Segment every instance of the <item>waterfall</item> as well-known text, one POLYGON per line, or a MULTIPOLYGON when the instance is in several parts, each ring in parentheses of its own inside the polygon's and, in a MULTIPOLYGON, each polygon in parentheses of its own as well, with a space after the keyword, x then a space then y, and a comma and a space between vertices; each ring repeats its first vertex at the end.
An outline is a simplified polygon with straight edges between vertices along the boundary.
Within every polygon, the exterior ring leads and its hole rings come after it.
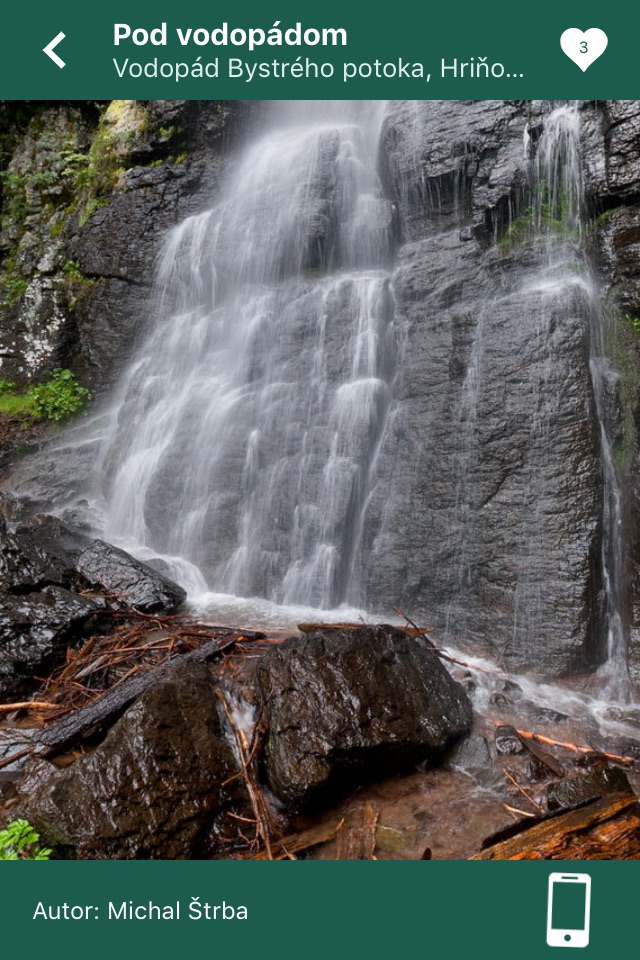
MULTIPOLYGON (((600 675, 609 695, 623 700, 630 690, 626 673, 621 502, 605 399, 610 373, 605 352, 605 318, 586 253, 578 105, 537 108, 535 129, 515 109, 522 175, 511 152, 508 163, 521 193, 510 195, 487 243, 473 243, 474 174, 485 138, 486 108, 471 106, 456 128, 448 105, 353 102, 275 103, 231 164, 215 207, 178 225, 167 238, 158 270, 154 314, 148 332, 123 380, 97 469, 106 506, 106 537, 144 556, 161 555, 193 595, 208 595, 218 615, 245 617, 247 599, 328 611, 347 606, 385 613, 399 605, 444 631, 446 641, 484 651, 511 668, 555 675, 591 669, 609 658, 600 675)), ((267 622, 272 612, 253 603, 251 616, 267 622)))
POLYGON ((389 282, 391 206, 383 194, 377 171, 378 136, 384 104, 316 103, 274 104, 263 132, 254 138, 234 166, 214 208, 181 224, 170 235, 158 270, 156 320, 128 374, 103 461, 109 539, 126 540, 192 563, 215 592, 330 608, 363 600, 357 557, 370 481, 388 413, 397 355, 393 294, 389 282))
MULTIPOLYGON (((624 610, 625 606, 623 576, 624 546, 621 491, 616 469, 611 436, 613 426, 608 420, 605 401, 609 366, 605 348, 606 318, 597 281, 583 253, 585 290, 587 299, 589 327, 589 366, 597 416, 602 476, 602 504, 600 628, 606 638, 607 661, 600 670, 604 695, 616 700, 631 700, 631 688, 626 662, 626 633, 624 625, 624 610)), ((584 198, 580 152, 580 121, 578 103, 555 109, 547 120, 537 155, 535 186, 535 206, 538 228, 546 237, 552 259, 557 248, 557 231, 572 234, 577 243, 583 238, 584 198)))

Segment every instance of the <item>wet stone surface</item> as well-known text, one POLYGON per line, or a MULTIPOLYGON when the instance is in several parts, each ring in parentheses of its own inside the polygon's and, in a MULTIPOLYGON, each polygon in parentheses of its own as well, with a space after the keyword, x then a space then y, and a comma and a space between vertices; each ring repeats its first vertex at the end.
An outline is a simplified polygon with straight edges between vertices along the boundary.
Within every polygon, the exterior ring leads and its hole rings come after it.
POLYGON ((96 585, 114 596, 116 604, 119 601, 144 613, 162 612, 173 612, 186 600, 186 591, 159 571, 135 559, 124 551, 96 538, 79 556, 76 567, 78 573, 90 583, 96 585))
POLYGON ((264 763, 269 786, 282 801, 293 808, 307 806, 363 780, 377 778, 426 760, 439 761, 444 750, 471 729, 472 706, 463 688, 453 680, 424 638, 410 638, 392 627, 378 626, 309 634, 288 640, 265 655, 257 670, 257 694, 268 729, 264 763))
POLYGON ((189 663, 162 680, 135 702, 92 754, 77 760, 71 767, 53 775, 17 810, 69 859, 193 859, 214 848, 223 835, 228 810, 246 814, 246 798, 238 780, 224 785, 238 770, 236 759, 225 737, 216 702, 213 682, 207 666, 189 663))

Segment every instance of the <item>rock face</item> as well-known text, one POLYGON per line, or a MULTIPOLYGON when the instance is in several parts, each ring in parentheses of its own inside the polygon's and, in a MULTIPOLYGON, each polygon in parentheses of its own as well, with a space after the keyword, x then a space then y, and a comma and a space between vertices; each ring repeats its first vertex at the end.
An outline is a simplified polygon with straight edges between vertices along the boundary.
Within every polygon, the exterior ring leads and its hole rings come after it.
POLYGON ((194 859, 214 842, 218 831, 224 832, 224 813, 234 805, 240 811, 243 797, 237 781, 225 787, 224 783, 237 772, 237 763, 223 733, 210 676, 205 665, 189 663, 161 681, 131 707, 92 755, 77 760, 71 767, 53 776, 25 802, 20 812, 69 858, 92 859, 194 859))
POLYGON ((607 348, 614 372, 610 401, 611 411, 610 426, 623 495, 626 577, 623 587, 623 614, 630 636, 629 658, 633 677, 640 678, 640 324, 640 180, 638 170, 638 158, 640 151, 640 119, 635 101, 604 101, 591 115, 591 122, 585 124, 586 189, 590 206, 597 218, 593 228, 592 248, 597 267, 609 323, 607 348))
MULTIPOLYGON (((293 464, 277 468, 277 482, 250 487, 255 498, 273 497, 261 529, 252 513, 252 538, 263 535, 262 547, 238 550, 239 505, 249 487, 224 482, 219 518, 202 525, 211 536, 192 559, 204 568, 216 557, 223 572, 238 555, 253 577, 248 586, 237 576, 232 589, 289 601, 286 573, 300 517, 322 517, 327 530, 350 530, 334 580, 350 584, 341 595, 327 599, 312 567, 305 602, 352 603, 384 615, 398 604, 442 630, 450 640, 501 658, 508 668, 552 676, 593 669, 606 657, 604 618, 602 425, 610 439, 622 492, 628 577, 620 592, 624 616, 633 630, 631 652, 640 664, 640 511, 640 404, 639 289, 640 235, 638 173, 640 129, 636 101, 580 101, 579 178, 582 184, 581 235, 562 224, 552 263, 548 245, 531 238, 542 216, 540 155, 556 104, 540 101, 390 102, 379 143, 381 233, 392 237, 384 267, 385 335, 392 343, 393 363, 377 364, 385 412, 362 434, 371 447, 365 471, 320 502, 313 481, 302 509, 293 464), (598 336, 592 321, 604 293, 609 361, 604 402, 598 405, 590 353, 598 336), (602 290, 592 283, 595 265, 602 290)), ((1 375, 28 379, 64 359, 98 392, 110 385, 142 326, 152 280, 152 263, 168 227, 210 206, 227 157, 230 132, 253 104, 114 101, 108 106, 78 101, 73 106, 53 104, 17 133, 3 204, 22 212, 0 238, 10 267, 0 329, 1 375), (76 166, 86 184, 73 202, 76 166)), ((326 281, 340 264, 330 212, 335 191, 335 136, 325 135, 310 184, 317 215, 310 217, 299 246, 304 275, 290 279, 299 296, 277 304, 277 316, 292 313, 277 365, 314 369, 315 346, 304 338, 319 328, 312 301, 325 303, 326 281)), ((97 444, 84 436, 62 439, 48 456, 23 460, 12 473, 11 489, 59 506, 86 496, 86 479, 95 463, 97 444)), ((186 487, 164 463, 144 517, 162 547, 171 540, 164 516, 186 487)), ((343 306, 332 304, 325 337, 331 386, 342 385, 340 330, 353 312, 352 300, 342 294, 343 306)), ((239 431, 224 430, 225 468, 236 478, 251 464, 259 481, 262 462, 239 431)), ((265 451, 280 450, 297 464, 306 428, 294 399, 286 413, 299 435, 264 434, 265 451)), ((195 411, 188 406, 180 436, 186 452, 195 411)), ((311 464, 320 478, 327 459, 323 452, 311 464)), ((548 225, 555 231, 561 218, 557 209, 548 225)), ((223 274, 235 264, 232 246, 223 274)))
POLYGON ((105 591, 114 597, 111 605, 127 605, 146 613, 173 611, 185 600, 185 591, 171 580, 120 550, 98 540, 91 542, 54 517, 35 515, 12 530, 0 519, 0 703, 25 698, 37 685, 37 677, 46 676, 65 659, 67 647, 78 646, 99 624, 99 618, 109 607, 103 598, 87 599, 78 592, 90 586, 105 591))
POLYGON ((97 604, 60 587, 50 586, 37 593, 29 593, 16 596, 0 595, 0 703, 24 698, 37 684, 36 676, 44 677, 64 659, 67 647, 80 641, 93 618, 103 609, 97 604))
POLYGON ((388 114, 383 135, 383 164, 398 210, 399 247, 393 284, 405 347, 397 370, 393 413, 381 449, 362 550, 368 593, 381 610, 399 605, 426 618, 456 642, 500 656, 512 668, 557 675, 598 661, 603 655, 594 642, 598 618, 597 592, 602 492, 598 432, 588 356, 590 301, 577 277, 585 265, 570 238, 558 258, 574 264, 574 278, 554 274, 546 247, 508 233, 508 224, 520 221, 525 233, 534 187, 531 159, 523 146, 527 129, 541 135, 550 106, 476 101, 454 110, 449 102, 396 103, 388 114))
POLYGON ((0 249, 5 255, 3 318, 0 325, 3 379, 29 380, 55 365, 71 366, 96 391, 112 383, 123 355, 144 319, 155 261, 165 230, 202 205, 201 196, 210 193, 218 179, 224 159, 222 143, 243 105, 218 101, 96 101, 44 102, 16 109, 5 103, 3 128, 14 145, 3 192, 6 217, 0 236, 0 249))
POLYGON ((69 586, 74 577, 75 552, 83 542, 82 538, 75 537, 69 529, 55 518, 40 515, 21 525, 13 532, 8 531, 4 522, 0 518, 0 591, 18 594, 33 591, 49 585, 69 586))
POLYGON ((118 600, 144 613, 171 612, 181 605, 186 598, 186 592, 177 584, 153 568, 135 559, 125 552, 100 540, 94 540, 79 556, 76 567, 77 571, 91 584, 98 585, 118 600))
POLYGON ((378 778, 439 756, 447 746, 471 729, 472 707, 463 688, 452 679, 425 638, 413 639, 390 627, 378 626, 310 634, 289 640, 268 652, 259 665, 256 678, 258 695, 268 727, 264 764, 270 788, 286 805, 296 808, 315 804, 335 790, 343 791, 365 779, 378 778))

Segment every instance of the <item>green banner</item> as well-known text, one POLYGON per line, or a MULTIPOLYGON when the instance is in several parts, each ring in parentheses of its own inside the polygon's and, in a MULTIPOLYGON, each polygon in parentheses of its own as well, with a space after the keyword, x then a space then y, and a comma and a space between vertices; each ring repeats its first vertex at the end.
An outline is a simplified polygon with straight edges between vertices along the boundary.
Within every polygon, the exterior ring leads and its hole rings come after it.
POLYGON ((290 2, 204 5, 192 2, 122 3, 90 6, 75 0, 59 6, 14 4, 3 14, 5 47, 0 68, 0 84, 5 98, 84 98, 287 99, 370 99, 385 98, 439 99, 628 98, 636 92, 636 35, 629 22, 634 15, 619 4, 541 2, 530 8, 507 3, 447 5, 438 10, 427 4, 395 4, 385 9, 329 2, 304 9, 290 2))
MULTIPOLYGON (((96 957, 170 956, 179 951, 201 950, 219 956, 248 956, 263 950, 276 951, 283 957, 369 956, 383 957, 410 950, 429 956, 491 956, 495 960, 551 956, 559 950, 547 944, 549 875, 560 866, 546 863, 476 865, 468 862, 373 863, 255 864, 199 861, 195 862, 54 862, 39 866, 4 867, 2 874, 3 947, 14 956, 88 956, 96 957)), ((586 923, 586 956, 605 959, 634 947, 635 867, 630 863, 592 862, 586 865, 591 882, 590 923, 586 923)), ((552 923, 562 922, 562 901, 555 883, 552 923)))

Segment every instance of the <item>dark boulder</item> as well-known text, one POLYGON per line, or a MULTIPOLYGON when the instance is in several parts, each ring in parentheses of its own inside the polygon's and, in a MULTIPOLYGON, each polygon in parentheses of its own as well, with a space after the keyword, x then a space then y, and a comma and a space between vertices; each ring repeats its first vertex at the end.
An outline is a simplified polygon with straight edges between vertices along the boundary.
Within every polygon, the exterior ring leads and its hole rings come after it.
POLYGON ((16 531, 21 536, 28 535, 36 542, 39 547, 51 557, 57 559, 60 563, 72 568, 80 553, 89 543, 91 538, 70 526, 57 517, 41 513, 29 517, 18 524, 16 531))
POLYGON ((180 606, 186 598, 186 593, 183 588, 150 566, 135 559, 124 551, 100 540, 96 539, 82 552, 77 562, 76 569, 89 583, 100 587, 126 604, 144 613, 171 612, 180 606))
POLYGON ((54 528, 64 528, 64 524, 51 517, 40 517, 41 527, 33 522, 10 532, 2 520, 0 531, 0 592, 17 594, 31 592, 49 585, 70 586, 74 573, 74 561, 70 554, 54 536, 54 528))
POLYGON ((470 730, 473 708, 463 688, 452 679, 425 638, 411 638, 389 626, 366 627, 315 633, 293 638, 270 650, 259 664, 256 676, 258 696, 268 728, 265 750, 265 765, 268 782, 275 794, 286 804, 294 808, 309 806, 335 792, 340 792, 362 780, 396 773, 420 762, 436 760, 448 745, 470 730))
POLYGON ((56 665, 63 661, 67 647, 81 641, 92 621, 104 608, 103 604, 86 599, 58 586, 48 586, 38 593, 30 593, 17 596, 0 595, 0 702, 7 702, 30 694, 37 684, 36 677, 46 676, 56 665))
POLYGON ((626 775, 623 770, 618 767, 604 767, 592 770, 581 776, 577 776, 556 782, 550 783, 547 789, 547 805, 549 811, 572 808, 581 804, 601 798, 607 795, 633 792, 626 775))
POLYGON ((192 663, 179 668, 141 696, 119 721, 96 750, 54 776, 32 794, 19 809, 58 850, 71 859, 193 859, 207 849, 224 826, 228 809, 243 813, 244 794, 239 779, 226 784, 238 771, 237 761, 223 731, 212 680, 206 665, 192 663))

